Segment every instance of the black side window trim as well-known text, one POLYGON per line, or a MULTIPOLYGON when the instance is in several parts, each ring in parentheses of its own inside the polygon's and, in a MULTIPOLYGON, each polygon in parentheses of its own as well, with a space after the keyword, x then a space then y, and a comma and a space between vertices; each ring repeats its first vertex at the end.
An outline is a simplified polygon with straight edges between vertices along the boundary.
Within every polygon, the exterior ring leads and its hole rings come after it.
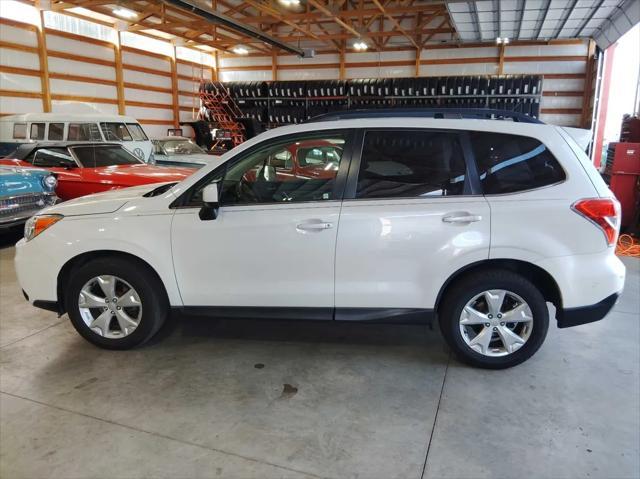
MULTIPOLYGON (((464 157, 466 169, 466 173, 465 183, 463 189, 463 195, 449 196, 445 198, 458 198, 466 196, 482 196, 478 172, 472 148, 467 130, 462 130, 439 128, 428 128, 412 127, 408 128, 398 127, 394 128, 384 127, 378 128, 365 128, 357 129, 356 136, 356 146, 354 146, 343 200, 367 201, 378 200, 426 199, 415 197, 361 198, 356 197, 358 177, 359 173, 365 135, 367 132, 384 131, 416 131, 445 132, 455 134, 458 138, 464 157)), ((435 196, 428 199, 440 198, 435 196)))
MULTIPOLYGON (((353 160, 356 130, 347 128, 339 129, 316 130, 307 132, 301 132, 275 137, 261 142, 243 151, 216 168, 197 182, 184 192, 169 205, 169 209, 184 208, 200 208, 200 205, 190 205, 188 202, 194 191, 206 184, 210 183, 211 179, 222 174, 220 181, 224 181, 227 168, 240 161, 257 150, 262 148, 270 143, 294 141, 298 138, 305 139, 340 134, 345 136, 345 145, 334 187, 335 197, 330 201, 341 201, 345 196, 345 187, 350 166, 353 160)), ((275 202, 271 203, 260 203, 260 205, 303 204, 308 202, 286 203, 275 202)), ((228 204, 220 206, 246 206, 243 204, 228 204)), ((317 203, 330 200, 319 200, 312 203, 317 203)), ((254 208, 257 204, 245 204, 254 208)))

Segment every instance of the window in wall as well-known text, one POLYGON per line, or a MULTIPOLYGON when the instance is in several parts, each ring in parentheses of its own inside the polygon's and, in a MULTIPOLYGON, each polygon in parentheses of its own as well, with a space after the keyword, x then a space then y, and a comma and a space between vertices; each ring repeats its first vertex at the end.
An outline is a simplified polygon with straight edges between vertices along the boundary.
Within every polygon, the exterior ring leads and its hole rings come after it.
POLYGON ((100 132, 96 123, 70 123, 68 129, 67 140, 72 141, 101 141, 102 139, 100 132))
POLYGON ((128 123, 127 125, 126 123, 127 128, 133 139, 133 140, 140 141, 148 140, 148 138, 139 124, 132 123, 128 123))
POLYGON ((115 43, 117 34, 113 28, 93 22, 52 11, 44 11, 44 23, 45 27, 66 32, 89 37, 113 43, 115 43))
POLYGON ((389 130, 387 131, 368 131, 365 136, 357 185, 356 198, 377 198, 443 196, 459 195, 463 194, 466 177, 466 166, 456 133, 437 131, 421 130, 405 131, 389 130))
POLYGON ((545 145, 533 138, 523 136, 484 132, 470 132, 471 140, 479 172, 482 187, 485 194, 500 194, 527 190, 549 185, 563 181, 566 176, 560 165, 545 145))
POLYGON ((50 140, 63 140, 64 127, 64 123, 50 123, 49 125, 48 138, 50 140))
POLYGON ((176 58, 212 67, 214 66, 214 62, 213 57, 211 54, 193 49, 189 48, 181 47, 176 47, 176 58))
POLYGON ((32 123, 30 129, 30 139, 34 140, 43 140, 45 137, 45 132, 46 124, 44 123, 32 123))
POLYGON ((106 141, 131 141, 132 138, 124 123, 100 123, 101 128, 106 141))
POLYGON ((16 139, 26 139, 27 128, 27 124, 25 123, 15 123, 13 129, 13 138, 16 139))

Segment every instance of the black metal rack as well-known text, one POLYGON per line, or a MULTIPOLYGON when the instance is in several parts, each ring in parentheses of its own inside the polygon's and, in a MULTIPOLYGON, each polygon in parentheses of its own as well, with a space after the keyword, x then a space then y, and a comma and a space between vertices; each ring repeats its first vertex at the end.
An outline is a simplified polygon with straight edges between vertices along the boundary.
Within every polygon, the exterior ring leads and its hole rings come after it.
POLYGON ((534 118, 539 116, 543 77, 532 75, 513 76, 472 76, 337 80, 257 82, 230 82, 224 83, 242 112, 244 118, 252 118, 266 128, 295 123, 301 123, 322 114, 357 109, 388 108, 464 108, 506 110, 515 112, 534 118))

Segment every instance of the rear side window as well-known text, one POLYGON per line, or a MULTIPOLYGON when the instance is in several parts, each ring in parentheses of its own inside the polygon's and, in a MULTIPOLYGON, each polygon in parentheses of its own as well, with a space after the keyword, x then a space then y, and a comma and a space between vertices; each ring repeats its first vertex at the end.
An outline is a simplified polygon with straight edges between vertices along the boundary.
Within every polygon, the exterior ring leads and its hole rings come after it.
POLYGON ((356 197, 361 198, 421 197, 463 195, 466 174, 466 165, 457 134, 444 131, 404 131, 391 130, 387 131, 370 131, 365 134, 358 179, 356 197))
POLYGON ((51 140, 62 140, 63 138, 64 127, 64 123, 50 123, 49 126, 48 139, 51 140))
POLYGON ((470 132, 470 137, 476 160, 484 194, 502 194, 534 189, 564 181, 566 177, 561 166, 546 146, 536 139, 524 136, 485 132, 470 132))
POLYGON ((129 123, 125 125, 127 126, 127 128, 133 139, 133 140, 140 141, 144 141, 148 139, 142 128, 139 124, 135 124, 129 123))
POLYGON ((68 129, 67 139, 70 141, 101 141, 102 139, 96 123, 70 123, 68 129))
POLYGON ((16 139, 26 139, 27 127, 26 123, 15 123, 13 129, 13 138, 16 139))
POLYGON ((132 141, 132 138, 124 123, 101 123, 100 125, 103 133, 107 141, 132 141))
POLYGON ((43 140, 45 137, 45 128, 46 124, 44 123, 32 123, 30 129, 30 139, 39 140, 43 140))

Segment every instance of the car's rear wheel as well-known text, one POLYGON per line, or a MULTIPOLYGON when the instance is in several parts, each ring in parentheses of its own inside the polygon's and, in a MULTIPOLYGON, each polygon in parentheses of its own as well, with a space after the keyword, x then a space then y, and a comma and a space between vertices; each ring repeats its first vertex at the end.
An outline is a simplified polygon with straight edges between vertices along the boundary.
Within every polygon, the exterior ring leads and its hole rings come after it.
POLYGON ((87 340, 101 347, 109 349, 128 349, 142 344, 148 340, 160 329, 167 315, 168 303, 163 285, 157 276, 145 265, 137 261, 116 257, 96 259, 85 264, 73 271, 66 293, 65 305, 72 323, 77 331, 87 340))
POLYGON ((513 272, 504 270, 491 270, 472 273, 454 284, 444 297, 439 313, 439 318, 441 330, 447 342, 460 359, 474 366, 493 369, 508 368, 521 363, 533 355, 543 343, 548 329, 548 309, 544 298, 538 289, 527 279, 513 272))

